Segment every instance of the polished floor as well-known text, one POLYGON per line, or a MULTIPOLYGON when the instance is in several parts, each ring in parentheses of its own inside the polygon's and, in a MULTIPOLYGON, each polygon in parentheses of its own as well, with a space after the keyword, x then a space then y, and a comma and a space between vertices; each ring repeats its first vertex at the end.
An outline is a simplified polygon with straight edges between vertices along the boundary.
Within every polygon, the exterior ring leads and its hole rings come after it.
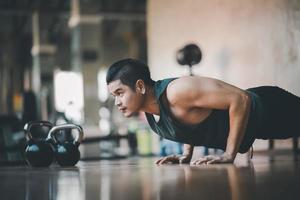
POLYGON ((0 167, 0 200, 16 200, 20 199, 29 200, 63 200, 61 199, 74 200, 89 199, 94 200, 99 199, 103 200, 114 199, 127 200, 142 199, 146 200, 151 199, 166 199, 170 200, 183 199, 197 199, 212 200, 217 199, 224 200, 228 199, 235 200, 269 199, 275 200, 300 199, 300 159, 297 161, 291 153, 289 154, 271 156, 268 154, 256 155, 250 163, 238 159, 235 164, 200 166, 178 165, 170 165, 158 166, 154 164, 155 158, 132 159, 108 161, 79 162, 77 167, 69 168, 63 168, 56 166, 52 166, 48 168, 35 169, 23 166, 5 167, 0 167))

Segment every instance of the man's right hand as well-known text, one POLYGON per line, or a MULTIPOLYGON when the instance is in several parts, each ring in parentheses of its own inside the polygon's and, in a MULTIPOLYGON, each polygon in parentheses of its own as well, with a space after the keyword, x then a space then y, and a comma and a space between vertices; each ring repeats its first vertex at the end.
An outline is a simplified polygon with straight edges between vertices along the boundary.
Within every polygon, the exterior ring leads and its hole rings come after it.
POLYGON ((181 164, 190 163, 191 159, 192 156, 188 155, 172 155, 168 156, 161 158, 155 162, 155 163, 159 165, 164 164, 181 164))

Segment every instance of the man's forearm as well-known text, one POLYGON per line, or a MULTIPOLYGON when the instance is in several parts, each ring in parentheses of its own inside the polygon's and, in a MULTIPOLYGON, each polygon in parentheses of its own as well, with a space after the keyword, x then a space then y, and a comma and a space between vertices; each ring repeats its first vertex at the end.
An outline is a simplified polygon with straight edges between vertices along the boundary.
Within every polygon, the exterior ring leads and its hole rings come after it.
POLYGON ((185 155, 192 156, 193 154, 193 152, 194 146, 193 146, 189 144, 184 144, 183 151, 183 155, 185 155))
POLYGON ((241 143, 244 137, 246 129, 249 116, 250 106, 251 102, 250 101, 250 97, 246 94, 244 95, 243 95, 241 99, 234 104, 229 110, 230 125, 230 129, 229 134, 227 140, 227 144, 225 153, 232 157, 234 159, 239 149, 241 143))

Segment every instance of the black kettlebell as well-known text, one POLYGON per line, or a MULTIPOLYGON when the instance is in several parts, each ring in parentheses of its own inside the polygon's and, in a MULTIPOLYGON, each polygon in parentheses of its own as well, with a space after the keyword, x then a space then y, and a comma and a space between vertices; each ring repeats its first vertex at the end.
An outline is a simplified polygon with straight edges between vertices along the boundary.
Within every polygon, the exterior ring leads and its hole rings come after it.
POLYGON ((199 63, 200 62, 202 58, 202 54, 200 48, 195 44, 189 44, 185 46, 182 49, 178 50, 176 55, 177 61, 180 65, 188 65, 189 69, 189 73, 192 77, 193 75, 192 66, 199 63))
POLYGON ((70 124, 65 124, 61 125, 55 126, 50 130, 48 137, 49 140, 52 139, 54 144, 54 150, 55 158, 59 165, 64 166, 73 166, 79 161, 80 157, 80 152, 78 148, 83 138, 83 130, 80 125, 70 124), (66 130, 70 130, 72 129, 76 129, 78 130, 78 134, 74 141, 72 142, 68 141, 62 142, 58 141, 55 135, 61 131, 66 130))
POLYGON ((33 121, 26 124, 25 123, 24 129, 27 140, 27 146, 25 150, 25 159, 28 164, 29 165, 33 167, 45 167, 49 166, 52 162, 54 158, 54 153, 53 148, 51 144, 51 140, 49 140, 47 136, 46 140, 45 138, 39 139, 32 136, 31 129, 34 127, 48 127, 50 131, 53 126, 53 124, 47 121, 33 121))
POLYGON ((195 44, 188 44, 178 51, 176 56, 177 58, 177 62, 181 65, 187 65, 191 66, 197 64, 201 61, 202 55, 200 48, 195 44))

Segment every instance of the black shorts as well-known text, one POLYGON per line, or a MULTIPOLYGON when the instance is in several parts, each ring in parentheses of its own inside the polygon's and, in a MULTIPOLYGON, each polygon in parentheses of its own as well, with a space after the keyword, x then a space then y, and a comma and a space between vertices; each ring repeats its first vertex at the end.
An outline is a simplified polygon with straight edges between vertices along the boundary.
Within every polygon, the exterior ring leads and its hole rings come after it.
POLYGON ((258 131, 255 136, 258 139, 283 139, 300 136, 300 98, 297 96, 281 88, 272 86, 263 86, 247 89, 255 93, 260 97, 263 109, 262 114, 262 125, 258 131))

